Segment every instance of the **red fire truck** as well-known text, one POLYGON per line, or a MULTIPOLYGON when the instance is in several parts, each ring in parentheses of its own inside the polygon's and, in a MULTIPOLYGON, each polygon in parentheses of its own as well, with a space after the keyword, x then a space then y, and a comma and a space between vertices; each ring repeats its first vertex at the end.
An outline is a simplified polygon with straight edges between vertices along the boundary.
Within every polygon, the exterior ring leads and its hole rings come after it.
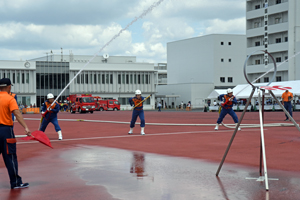
POLYGON ((120 104, 118 100, 114 99, 110 99, 104 100, 100 97, 94 97, 95 104, 96 110, 102 111, 107 110, 113 110, 115 111, 120 110, 120 104))
POLYGON ((88 112, 93 113, 95 110, 95 104, 93 96, 90 94, 77 94, 73 95, 69 95, 68 100, 69 100, 71 104, 71 108, 70 109, 71 113, 79 112, 80 113, 88 112))

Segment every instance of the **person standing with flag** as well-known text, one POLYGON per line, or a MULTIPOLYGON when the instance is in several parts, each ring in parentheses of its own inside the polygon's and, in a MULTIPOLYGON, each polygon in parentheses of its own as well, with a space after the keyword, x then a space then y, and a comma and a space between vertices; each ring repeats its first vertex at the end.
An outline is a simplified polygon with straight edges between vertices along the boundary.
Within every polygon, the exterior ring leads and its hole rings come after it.
POLYGON ((10 181, 11 189, 24 188, 29 187, 29 183, 23 183, 21 178, 18 173, 18 164, 16 150, 16 141, 13 129, 13 125, 12 114, 13 113, 18 121, 24 128, 27 135, 30 136, 31 132, 27 126, 18 107, 17 103, 14 98, 10 95, 11 91, 11 87, 12 85, 10 79, 6 78, 0 79, 0 154, 2 154, 3 159, 9 175, 10 181))
POLYGON ((141 122, 140 123, 141 131, 141 135, 145 135, 144 129, 145 125, 145 120, 144 116, 143 103, 144 97, 141 96, 141 92, 140 90, 136 90, 135 93, 135 97, 130 98, 129 101, 130 105, 135 107, 132 113, 132 118, 130 124, 130 130, 128 133, 128 134, 132 134, 133 132, 133 128, 135 127, 135 123, 137 119, 137 117, 139 117, 141 122))
POLYGON ((60 140, 64 139, 63 138, 60 126, 59 126, 57 118, 57 113, 58 113, 60 109, 60 105, 56 102, 51 106, 51 105, 54 101, 54 96, 51 92, 47 95, 47 99, 43 105, 42 110, 43 119, 41 124, 40 131, 46 132, 45 131, 46 128, 50 122, 54 125, 55 129, 55 130, 58 134, 58 139, 60 140))
MULTIPOLYGON (((233 103, 237 104, 237 100, 236 99, 233 95, 233 90, 230 88, 227 89, 227 94, 223 94, 219 96, 219 99, 222 101, 223 98, 225 101, 225 102, 221 104, 222 108, 216 125, 215 130, 218 130, 219 126, 219 124, 221 124, 225 116, 228 114, 232 117, 236 125, 238 124, 238 118, 236 114, 232 108, 233 107, 233 103)), ((238 130, 241 130, 239 126, 238 130)))

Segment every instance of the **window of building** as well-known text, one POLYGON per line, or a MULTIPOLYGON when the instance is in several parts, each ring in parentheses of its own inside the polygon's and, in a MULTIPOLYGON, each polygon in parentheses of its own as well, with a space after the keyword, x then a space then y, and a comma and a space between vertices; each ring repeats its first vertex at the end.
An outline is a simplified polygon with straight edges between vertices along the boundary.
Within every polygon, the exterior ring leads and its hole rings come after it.
POLYGON ((231 62, 231 59, 228 59, 228 62, 231 62))
POLYGON ((265 28, 265 31, 269 30, 268 29, 267 25, 265 28))
POLYGON ((228 77, 228 82, 232 82, 231 83, 233 82, 233 77, 228 77))
POLYGON ((149 79, 148 84, 150 84, 151 76, 150 74, 148 75, 149 79))
POLYGON ((143 81, 145 80, 144 75, 143 73, 141 76, 142 81, 141 82, 142 84, 146 83, 143 81))
POLYGON ((268 48, 268 44, 265 44, 265 48, 268 48))
POLYGON ((126 74, 126 84, 129 84, 129 76, 130 75, 126 74))
POLYGON ((118 84, 121 84, 121 74, 118 74, 118 84))
POLYGON ((265 66, 268 65, 268 61, 265 61, 265 66))
POLYGON ((276 24, 280 23, 281 18, 275 18, 275 24, 276 24))
POLYGON ((255 65, 259 65, 260 64, 260 60, 255 60, 255 65))
POLYGON ((265 13, 268 13, 268 9, 265 9, 265 13))
POLYGON ((137 77, 135 73, 134 78, 134 84, 138 83, 137 82, 137 77))
POLYGON ((285 42, 288 42, 288 37, 285 37, 285 42))
POLYGON ((220 77, 220 82, 223 83, 225 82, 225 77, 220 77))
POLYGON ((102 80, 102 84, 105 84, 105 74, 102 74, 102 79, 101 77, 102 80))
POLYGON ((94 84, 97 84, 97 76, 98 75, 94 74, 94 84))
POLYGON ((277 43, 281 43, 281 38, 276 38, 275 42, 277 43))
POLYGON ((228 42, 228 45, 231 45, 231 42, 228 42))
POLYGON ((106 84, 109 84, 109 74, 106 74, 106 84))
POLYGON ((122 74, 122 84, 125 84, 125 74, 122 74))
POLYGON ((269 77, 264 77, 264 82, 269 82, 269 77))
POLYGON ((280 0, 276 0, 276 4, 279 4, 283 2, 280 0))
POLYGON ((86 84, 90 83, 88 82, 89 78, 88 79, 88 74, 85 74, 85 84, 86 84))
POLYGON ((258 42, 255 42, 255 46, 260 46, 260 41, 256 41, 258 42))
POLYGON ((22 78, 21 79, 23 85, 25 82, 25 75, 26 74, 22 73, 22 78))
POLYGON ((84 74, 79 75, 81 76, 81 84, 85 83, 84 82, 84 74))
POLYGON ((110 74, 110 84, 113 84, 113 74, 110 74))
POLYGON ((99 77, 101 77, 99 73, 98 75, 98 84, 102 83, 101 82, 101 78, 99 77))
POLYGON ((256 28, 260 27, 260 22, 254 22, 254 28, 256 28))
POLYGON ((276 76, 276 82, 281 82, 281 76, 276 76))
POLYGON ((225 59, 221 58, 221 62, 224 62, 224 60, 225 59))
POLYGON ((224 42, 221 42, 221 45, 224 45, 224 42))
POLYGON ((260 5, 255 5, 255 9, 260 9, 260 5))
POLYGON ((89 79, 89 83, 92 84, 93 83, 92 76, 93 78, 92 74, 90 74, 89 79))
POLYGON ((281 57, 276 57, 276 62, 281 62, 281 57))
POLYGON ((145 84, 148 84, 148 75, 145 75, 145 84))
POLYGON ((285 61, 288 62, 288 56, 285 56, 285 61))
POLYGON ((133 84, 133 75, 131 73, 130 78, 130 84, 133 84))
POLYGON ((268 33, 265 33, 265 37, 269 36, 268 35, 268 33))
POLYGON ((268 21, 265 21, 265 25, 268 25, 268 21))
MULTIPOLYGON (((260 83, 260 79, 259 79, 255 81, 257 82, 255 83, 260 83)), ((255 79, 257 79, 256 77, 255 79)))
POLYGON ((26 73, 26 83, 29 83, 29 73, 26 73))
POLYGON ((141 84, 141 76, 139 74, 137 78, 138 80, 138 84, 141 84))
POLYGON ((13 81, 12 79, 13 83, 15 83, 15 73, 13 73, 13 78, 12 76, 13 81))

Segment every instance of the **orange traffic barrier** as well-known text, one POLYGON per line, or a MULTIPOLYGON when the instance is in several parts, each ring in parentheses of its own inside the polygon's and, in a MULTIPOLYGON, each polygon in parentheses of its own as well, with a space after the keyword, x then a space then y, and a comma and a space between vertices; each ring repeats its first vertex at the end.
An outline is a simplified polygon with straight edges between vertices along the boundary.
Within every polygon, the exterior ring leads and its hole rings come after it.
POLYGON ((34 108, 23 108, 22 111, 23 114, 39 114, 40 112, 40 108, 38 107, 34 108))

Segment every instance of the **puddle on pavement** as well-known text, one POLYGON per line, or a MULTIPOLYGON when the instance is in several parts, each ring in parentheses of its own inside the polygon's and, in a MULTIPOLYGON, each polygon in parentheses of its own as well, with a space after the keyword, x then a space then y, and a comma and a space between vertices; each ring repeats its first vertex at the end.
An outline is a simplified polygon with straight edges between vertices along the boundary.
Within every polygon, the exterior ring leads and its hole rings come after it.
POLYGON ((127 200, 137 199, 138 200, 179 200, 210 199, 297 199, 300 194, 300 177, 299 173, 268 170, 269 178, 279 178, 279 181, 269 180, 269 192, 265 192, 265 183, 254 180, 247 180, 246 177, 259 177, 258 168, 246 167, 224 163, 223 167, 218 177, 215 176, 219 163, 206 162, 199 160, 184 158, 173 157, 149 153, 135 152, 125 150, 92 146, 82 146, 76 149, 67 150, 62 153, 61 157, 65 160, 72 163, 74 168, 70 169, 75 172, 81 179, 85 180, 87 185, 98 185, 105 186, 110 194, 115 198, 127 200))

